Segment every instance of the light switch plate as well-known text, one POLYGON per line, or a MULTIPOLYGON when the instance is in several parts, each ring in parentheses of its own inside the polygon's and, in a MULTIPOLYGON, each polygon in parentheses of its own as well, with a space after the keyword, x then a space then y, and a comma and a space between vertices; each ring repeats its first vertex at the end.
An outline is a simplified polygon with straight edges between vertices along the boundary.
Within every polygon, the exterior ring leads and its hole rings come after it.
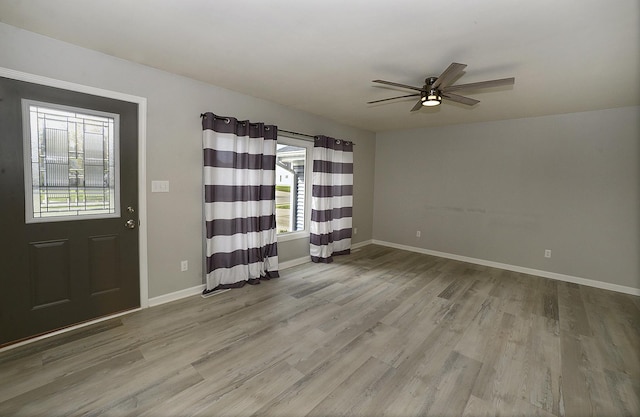
POLYGON ((151 191, 154 192, 169 192, 169 181, 152 181, 151 184, 151 191))

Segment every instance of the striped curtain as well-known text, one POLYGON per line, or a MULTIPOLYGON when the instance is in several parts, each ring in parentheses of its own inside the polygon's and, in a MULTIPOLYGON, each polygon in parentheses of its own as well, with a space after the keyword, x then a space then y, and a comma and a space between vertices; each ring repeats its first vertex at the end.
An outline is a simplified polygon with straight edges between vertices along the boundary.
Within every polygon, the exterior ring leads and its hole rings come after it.
POLYGON ((324 136, 316 136, 313 151, 313 164, 310 236, 310 254, 313 262, 319 262, 328 263, 333 261, 333 255, 350 254, 352 230, 353 180, 353 143, 324 136))
POLYGON ((222 289, 240 287, 246 283, 258 284, 260 279, 268 279, 278 277, 275 206, 275 170, 277 135, 277 127, 246 121, 239 121, 234 118, 217 116, 212 113, 206 113, 202 117, 204 161, 204 213, 206 240, 206 288, 203 294, 222 289))

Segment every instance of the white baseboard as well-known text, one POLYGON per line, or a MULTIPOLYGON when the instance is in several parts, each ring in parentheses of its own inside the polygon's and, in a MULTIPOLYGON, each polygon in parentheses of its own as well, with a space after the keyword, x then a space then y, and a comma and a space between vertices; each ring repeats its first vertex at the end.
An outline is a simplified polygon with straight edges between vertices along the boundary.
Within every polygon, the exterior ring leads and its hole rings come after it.
MULTIPOLYGON (((307 256, 299 258, 283 262, 279 262, 279 269, 282 270, 296 266, 306 263, 311 262, 310 256, 307 256)), ((369 240, 361 242, 352 245, 350 249, 356 249, 372 244, 374 240, 369 240)))
POLYGON ((204 284, 188 288, 149 299, 149 307, 151 307, 163 304, 174 301, 191 296, 201 294, 205 288, 204 284))
POLYGON ((445 258, 486 266, 522 273, 583 285, 638 296, 640 296, 640 288, 629 287, 595 280, 578 277, 552 272, 523 267, 459 255, 404 245, 383 241, 373 239, 370 243, 379 245, 445 258))
POLYGON ((351 247, 351 249, 358 249, 365 246, 369 245, 373 243, 373 240, 371 239, 369 240, 368 240, 354 244, 351 247))
MULTIPOLYGON (((148 304, 151 307, 174 301, 191 296, 202 294, 202 293, 206 287, 205 283, 200 285, 196 286, 173 292, 149 299, 148 304)), ((309 262, 312 262, 308 256, 279 263, 279 269, 281 270, 289 268, 309 262)))
MULTIPOLYGON (((205 283, 200 285, 188 288, 149 299, 148 303, 149 307, 152 307, 174 301, 191 296, 201 294, 205 288, 205 283)), ((279 262, 279 270, 283 270, 289 268, 309 262, 311 263, 310 256, 303 257, 283 262, 279 262)))
POLYGON ((279 262, 278 266, 280 271, 281 270, 282 270, 296 266, 306 263, 311 262, 310 256, 307 256, 299 258, 283 262, 279 262))

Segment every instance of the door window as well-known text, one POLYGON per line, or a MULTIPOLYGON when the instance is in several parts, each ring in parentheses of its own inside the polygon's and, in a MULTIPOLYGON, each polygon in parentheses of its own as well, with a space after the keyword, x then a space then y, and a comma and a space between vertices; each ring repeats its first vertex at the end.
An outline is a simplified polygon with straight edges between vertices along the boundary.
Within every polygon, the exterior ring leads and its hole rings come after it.
POLYGON ((25 217, 27 223, 95 218, 119 217, 119 167, 118 148, 119 116, 115 114, 28 100, 22 100, 23 108, 25 168, 25 217))

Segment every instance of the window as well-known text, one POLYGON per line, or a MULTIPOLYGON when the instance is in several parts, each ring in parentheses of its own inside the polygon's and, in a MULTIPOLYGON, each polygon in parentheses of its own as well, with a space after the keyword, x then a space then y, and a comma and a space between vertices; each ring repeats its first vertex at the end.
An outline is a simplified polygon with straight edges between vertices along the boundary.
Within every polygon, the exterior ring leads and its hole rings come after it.
POLYGON ((119 217, 118 138, 118 115, 27 100, 23 100, 25 171, 25 206, 27 223, 48 221, 75 220, 82 218, 119 217))
POLYGON ((295 237, 294 233, 307 231, 308 218, 311 213, 307 206, 309 199, 307 195, 311 188, 306 184, 310 179, 311 172, 307 172, 308 160, 311 156, 313 143, 279 135, 278 140, 276 160, 276 216, 277 232, 279 236, 290 235, 295 237))

